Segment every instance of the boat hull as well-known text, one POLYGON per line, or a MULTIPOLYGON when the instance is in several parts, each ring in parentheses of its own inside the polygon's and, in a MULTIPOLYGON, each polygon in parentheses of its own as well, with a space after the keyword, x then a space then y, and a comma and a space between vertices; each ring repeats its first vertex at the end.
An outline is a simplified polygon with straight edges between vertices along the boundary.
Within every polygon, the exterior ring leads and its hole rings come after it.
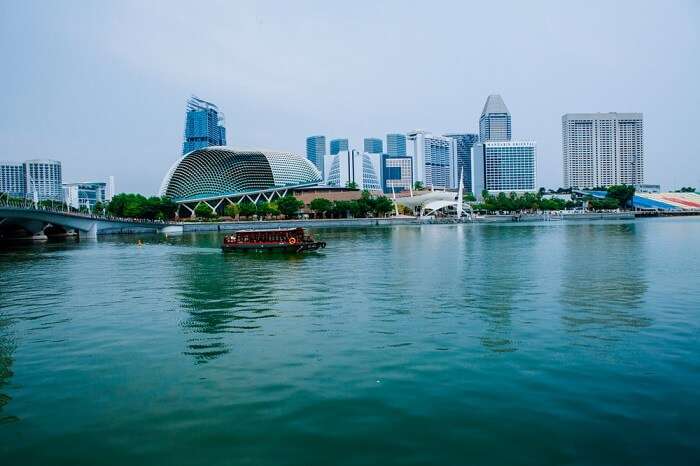
POLYGON ((225 252, 235 252, 258 251, 280 252, 291 253, 299 253, 318 250, 326 247, 326 242, 317 241, 310 243, 288 244, 284 243, 276 244, 253 244, 249 243, 245 244, 238 243, 228 244, 224 244, 221 249, 225 252))

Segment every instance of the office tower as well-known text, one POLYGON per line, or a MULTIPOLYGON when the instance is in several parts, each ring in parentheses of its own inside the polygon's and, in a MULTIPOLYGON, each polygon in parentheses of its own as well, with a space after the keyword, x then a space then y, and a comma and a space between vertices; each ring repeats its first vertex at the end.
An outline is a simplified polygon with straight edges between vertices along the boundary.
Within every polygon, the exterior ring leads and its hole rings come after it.
POLYGON ((357 187, 362 190, 381 191, 381 154, 375 154, 361 153, 356 150, 345 150, 333 155, 327 155, 325 163, 326 170, 325 179, 327 184, 331 186, 345 187, 351 182, 356 183, 357 187))
POLYGON ((23 198, 26 194, 26 177, 24 164, 11 162, 0 162, 0 194, 6 194, 12 197, 23 198))
POLYGON ((37 159, 25 161, 24 166, 26 193, 28 197, 33 197, 35 192, 39 200, 50 200, 61 201, 63 197, 61 162, 53 160, 41 160, 37 159))
POLYGON ((532 191, 536 189, 536 143, 532 141, 488 141, 481 143, 475 144, 473 148, 473 172, 472 176, 474 187, 474 193, 480 200, 483 189, 492 192, 517 192, 532 191))
POLYGON ((386 135, 387 145, 387 154, 390 156, 406 156, 406 137, 404 134, 392 133, 386 135))
POLYGON ((349 151, 349 144, 348 139, 334 139, 330 141, 330 155, 335 155, 342 151, 349 151))
POLYGON ((449 188, 455 188, 458 184, 457 161, 457 152, 456 141, 451 138, 435 136, 424 131, 419 130, 408 133, 408 139, 414 142, 413 147, 413 182, 420 182, 426 187, 449 188))
POLYGON ((197 149, 210 146, 222 146, 226 145, 226 132, 223 125, 224 121, 224 116, 218 110, 218 106, 193 96, 187 102, 187 106, 183 152, 185 154, 197 149))
POLYGON ((644 183, 643 115, 639 113, 574 113, 562 115, 562 140, 564 187, 585 188, 623 184, 635 185, 644 183))
POLYGON ((387 154, 382 154, 382 185, 385 193, 397 193, 403 190, 409 190, 413 184, 413 158, 406 156, 390 156, 387 154))
POLYGON ((63 184, 63 198, 65 203, 70 206, 77 209, 81 207, 85 207, 92 211, 98 202, 103 203, 112 199, 108 194, 109 188, 108 182, 81 182, 79 183, 73 183, 63 184))
POLYGON ((468 193, 473 191, 472 174, 472 148, 478 141, 479 136, 476 134, 445 134, 444 136, 455 140, 457 149, 457 177, 461 172, 464 185, 464 192, 468 193))
POLYGON ((318 135, 314 136, 311 136, 306 139, 306 158, 313 163, 322 175, 324 172, 324 158, 326 154, 326 140, 325 136, 318 135))
POLYGON ((490 141, 507 141, 511 140, 511 116, 503 100, 500 95, 489 95, 483 109, 479 122, 479 136, 481 142, 490 141))
POLYGON ((383 141, 378 138, 364 138, 364 152, 372 154, 379 154, 383 153, 383 141))

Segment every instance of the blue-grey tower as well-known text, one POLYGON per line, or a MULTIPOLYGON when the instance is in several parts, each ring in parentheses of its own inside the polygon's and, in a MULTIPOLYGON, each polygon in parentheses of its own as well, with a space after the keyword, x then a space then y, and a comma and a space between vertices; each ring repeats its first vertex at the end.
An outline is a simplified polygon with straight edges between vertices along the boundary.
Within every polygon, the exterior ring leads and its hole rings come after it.
POLYGON ((383 153, 383 141, 378 138, 364 138, 364 153, 379 154, 383 153))
POLYGON ((401 157, 406 156, 406 134, 391 133, 386 135, 387 145, 387 155, 394 157, 401 157))
POLYGON ((490 141, 511 141, 511 116, 503 100, 500 95, 489 95, 483 109, 479 122, 479 136, 481 142, 490 141))
POLYGON ((349 151, 349 144, 348 139, 334 139, 330 141, 330 155, 335 155, 342 151, 349 151))
POLYGON ((217 106, 211 103, 192 96, 187 102, 187 107, 183 151, 184 155, 194 150, 210 146, 222 146, 226 145, 226 133, 224 125, 224 115, 220 113, 217 106))
POLYGON ((307 137, 306 142, 306 153, 307 159, 313 163, 316 166, 323 176, 324 170, 324 158, 326 154, 326 140, 325 136, 319 135, 307 137))
POLYGON ((472 147, 479 142, 479 135, 468 133, 463 134, 445 134, 444 136, 454 139, 457 144, 457 177, 461 172, 464 185, 464 192, 472 192, 473 188, 472 177, 472 147))

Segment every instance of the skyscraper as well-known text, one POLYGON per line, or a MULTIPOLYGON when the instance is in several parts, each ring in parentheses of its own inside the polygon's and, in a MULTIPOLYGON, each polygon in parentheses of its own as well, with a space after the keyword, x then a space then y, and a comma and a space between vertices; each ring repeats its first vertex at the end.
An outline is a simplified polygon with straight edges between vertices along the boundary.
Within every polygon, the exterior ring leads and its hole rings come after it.
POLYGON ((29 160, 24 162, 25 182, 28 197, 36 193, 38 200, 50 200, 61 201, 63 197, 62 180, 62 169, 60 161, 50 160, 29 160))
POLYGON ((349 150, 349 144, 348 139, 334 139, 330 141, 330 155, 336 155, 341 151, 345 151, 349 150))
POLYGON ((24 164, 12 162, 0 162, 0 193, 7 194, 12 197, 25 197, 26 193, 26 177, 24 164))
POLYGON ((644 184, 643 114, 639 113, 580 113, 562 115, 562 142, 564 187, 591 188, 601 186, 608 186, 622 183, 631 185, 644 184))
POLYGON ((327 184, 333 186, 344 187, 352 182, 356 184, 359 189, 365 189, 373 191, 379 191, 382 189, 381 182, 381 154, 360 153, 358 150, 346 150, 335 154, 326 156, 326 172, 324 177, 327 184))
POLYGON ((306 153, 307 159, 311 161, 322 174, 324 173, 324 158, 326 154, 326 140, 325 136, 319 135, 311 136, 306 139, 306 153))
POLYGON ((473 175, 474 193, 479 199, 483 190, 491 191, 517 192, 534 191, 536 184, 536 144, 532 141, 489 141, 473 145, 473 175))
POLYGON ((479 137, 481 142, 490 141, 507 141, 511 140, 511 116, 503 100, 500 95, 489 95, 483 109, 479 122, 479 137))
POLYGON ((455 140, 457 149, 457 177, 461 172, 464 185, 465 192, 473 192, 472 173, 472 147, 478 142, 479 136, 476 134, 445 134, 444 136, 455 140))
POLYGON ((423 183, 426 187, 453 188, 458 186, 457 159, 457 152, 456 141, 450 138, 435 136, 422 130, 418 130, 408 133, 408 139, 414 142, 413 155, 413 181, 423 183))
POLYGON ((406 156, 406 136, 403 134, 391 133, 386 135, 387 145, 387 154, 390 156, 406 156))
POLYGON ((374 154, 379 154, 383 153, 383 141, 378 138, 364 138, 364 152, 374 154))
POLYGON ((183 155, 197 149, 210 146, 221 146, 226 145, 226 132, 223 124, 224 118, 223 114, 220 114, 217 106, 211 103, 192 96, 187 102, 187 107, 183 151, 183 155))

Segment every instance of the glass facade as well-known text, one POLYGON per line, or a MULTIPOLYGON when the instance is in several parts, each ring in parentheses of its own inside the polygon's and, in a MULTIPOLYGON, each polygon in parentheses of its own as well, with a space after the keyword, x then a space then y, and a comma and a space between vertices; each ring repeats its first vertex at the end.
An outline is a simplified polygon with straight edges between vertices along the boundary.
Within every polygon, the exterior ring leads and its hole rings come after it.
POLYGON ((330 186, 346 187, 350 182, 356 183, 359 189, 365 189, 374 191, 378 191, 382 190, 381 181, 381 156, 378 154, 361 153, 355 150, 350 150, 346 151, 342 151, 337 154, 327 156, 326 164, 329 168, 326 178, 326 183, 330 186))
POLYGON ((0 162, 0 193, 5 193, 12 197, 25 197, 26 193, 26 183, 25 168, 23 164, 10 162, 0 162))
POLYGON ((108 189, 108 184, 105 182, 86 182, 84 183, 79 183, 63 184, 63 191, 64 201, 69 205, 75 208, 86 207, 91 211, 97 202, 103 203, 112 199, 108 189))
POLYGON ((457 145, 457 177, 461 172, 464 186, 464 192, 473 192, 472 173, 472 147, 478 142, 479 136, 476 134, 447 134, 444 136, 454 139, 457 145))
POLYGON ((386 135, 387 145, 387 155, 394 157, 401 157, 406 156, 406 135, 402 134, 395 133, 391 133, 386 135))
POLYGON ((364 138, 364 152, 369 153, 375 154, 379 154, 383 153, 383 141, 378 138, 364 138))
POLYGON ((386 154, 382 157, 383 168, 382 166, 382 182, 384 193, 391 193, 393 187, 393 192, 398 192, 410 189, 413 183, 413 179, 412 174, 413 170, 411 157, 391 157, 386 154))
POLYGON ((348 139, 334 139, 330 141, 330 155, 335 155, 342 151, 349 151, 349 143, 348 139))
POLYGON ((493 191, 532 191, 536 189, 536 146, 534 142, 528 141, 511 142, 491 142, 481 143, 474 146, 474 179, 476 195, 480 196, 482 190, 493 191))
POLYGON ((210 146, 222 146, 226 145, 226 131, 223 125, 223 114, 220 114, 215 104, 193 97, 187 101, 187 108, 183 149, 183 154, 186 154, 194 150, 210 146))
POLYGON ((487 99, 480 118, 479 125, 479 137, 481 142, 492 141, 510 141, 512 133, 511 124, 511 116, 500 95, 490 95, 487 99))
POLYGON ((35 191, 39 200, 51 200, 60 201, 63 199, 62 178, 62 170, 60 161, 48 160, 30 160, 24 162, 25 178, 25 182, 27 189, 27 195, 33 197, 35 191))
POLYGON ((322 174, 324 171, 324 158, 326 154, 326 140, 325 136, 319 135, 311 136, 306 139, 306 158, 313 163, 322 174))

